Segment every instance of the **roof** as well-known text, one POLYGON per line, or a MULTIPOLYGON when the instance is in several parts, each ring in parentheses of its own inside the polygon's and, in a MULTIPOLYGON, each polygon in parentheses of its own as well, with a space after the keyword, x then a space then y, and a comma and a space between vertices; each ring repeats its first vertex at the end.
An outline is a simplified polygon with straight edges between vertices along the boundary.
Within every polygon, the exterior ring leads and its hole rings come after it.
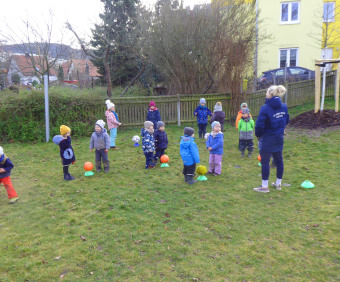
POLYGON ((94 65, 90 60, 86 59, 85 60, 79 59, 72 59, 61 65, 64 71, 64 74, 67 74, 69 71, 71 67, 71 66, 73 62, 73 71, 78 70, 79 73, 82 74, 86 73, 86 64, 88 64, 89 70, 89 76, 92 77, 98 77, 102 75, 98 73, 98 68, 94 66, 94 65))
MULTIPOLYGON (((35 70, 29 57, 30 56, 22 55, 11 55, 11 60, 15 61, 17 67, 17 71, 22 73, 25 76, 30 76, 34 74, 35 74, 35 70)), ((35 56, 33 57, 34 59, 35 65, 40 71, 45 68, 44 67, 43 68, 44 64, 43 56, 35 56)), ((54 75, 55 76, 57 75, 56 71, 52 68, 50 68, 50 75, 54 75)), ((12 66, 13 68, 13 64, 11 64, 12 66)))

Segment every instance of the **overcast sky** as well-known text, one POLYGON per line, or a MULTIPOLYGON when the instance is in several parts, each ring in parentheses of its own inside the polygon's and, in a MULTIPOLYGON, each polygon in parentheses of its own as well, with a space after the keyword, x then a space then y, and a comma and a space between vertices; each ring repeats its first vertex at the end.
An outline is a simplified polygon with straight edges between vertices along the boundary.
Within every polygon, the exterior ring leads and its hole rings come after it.
MULTIPOLYGON (((93 24, 98 22, 99 17, 98 16, 102 9, 102 3, 98 0, 6 0, 2 0, 0 10, 0 32, 8 33, 11 28, 16 34, 22 34, 23 26, 22 22, 25 20, 35 21, 37 26, 41 28, 45 33, 46 29, 46 24, 49 20, 49 11, 51 11, 53 15, 53 34, 56 35, 63 34, 63 42, 68 43, 74 39, 71 33, 64 29, 64 22, 69 21, 77 32, 81 35, 84 36, 90 32, 90 28, 93 27, 93 24)), ((189 6, 193 7, 194 4, 198 4, 211 2, 207 0, 184 0, 184 6, 189 6)), ((152 7, 156 0, 141 0, 144 5, 152 7)))

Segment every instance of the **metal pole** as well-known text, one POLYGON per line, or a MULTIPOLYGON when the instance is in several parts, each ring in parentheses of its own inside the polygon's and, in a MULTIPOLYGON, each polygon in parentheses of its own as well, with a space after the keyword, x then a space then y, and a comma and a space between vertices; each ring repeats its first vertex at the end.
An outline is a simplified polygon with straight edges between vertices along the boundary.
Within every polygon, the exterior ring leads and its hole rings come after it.
POLYGON ((257 81, 258 71, 257 72, 258 64, 258 0, 256 0, 256 27, 255 42, 255 46, 254 63, 254 90, 255 90, 257 85, 257 81))
POLYGON ((44 76, 44 87, 45 105, 45 117, 46 135, 46 142, 49 142, 50 137, 49 128, 49 105, 48 88, 48 76, 46 73, 44 76))

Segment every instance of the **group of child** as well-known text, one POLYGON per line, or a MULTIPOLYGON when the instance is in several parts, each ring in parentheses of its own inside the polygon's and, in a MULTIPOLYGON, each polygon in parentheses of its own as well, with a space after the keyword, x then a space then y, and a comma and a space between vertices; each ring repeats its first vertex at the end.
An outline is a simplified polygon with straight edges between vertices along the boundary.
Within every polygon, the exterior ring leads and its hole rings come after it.
MULTIPOLYGON (((217 101, 213 114, 206 105, 206 101, 203 97, 193 114, 197 117, 199 132, 199 138, 206 138, 206 147, 209 151, 209 169, 207 173, 213 176, 217 176, 221 174, 221 167, 223 152, 223 127, 225 119, 225 114, 222 110, 222 104, 217 101), (212 132, 206 135, 206 130, 208 122, 208 116, 211 116, 211 124, 212 132)), ((109 149, 116 149, 117 128, 122 125, 119 121, 118 115, 115 111, 115 106, 109 99, 106 102, 107 109, 105 113, 110 136, 105 128, 105 122, 99 119, 95 124, 95 130, 91 136, 90 145, 90 151, 95 150, 95 164, 97 172, 101 171, 103 163, 104 172, 109 173, 110 163, 108 157, 108 153, 109 149)), ((145 169, 151 169, 155 167, 158 161, 165 152, 168 145, 168 139, 165 130, 165 124, 161 121, 161 117, 154 101, 151 101, 144 126, 141 130, 142 142, 142 147, 146 160, 145 169)), ((184 165, 183 172, 186 182, 190 184, 197 182, 194 178, 197 163, 200 163, 198 148, 194 140, 194 129, 189 127, 184 127, 184 134, 181 139, 180 146, 180 154, 184 165)), ((242 103, 236 121, 236 127, 239 131, 239 149, 241 152, 241 157, 244 157, 245 151, 248 148, 248 157, 251 157, 254 145, 253 142, 253 132, 255 125, 246 103, 242 103)), ((60 155, 63 168, 64 179, 69 181, 76 179, 69 173, 69 166, 75 162, 76 158, 71 143, 71 129, 65 125, 60 125, 60 135, 55 135, 52 141, 60 147, 60 155)), ((2 146, 0 148, 0 184, 3 183, 6 189, 10 203, 14 203, 18 200, 18 196, 11 182, 10 175, 13 164, 9 158, 4 154, 2 146)))

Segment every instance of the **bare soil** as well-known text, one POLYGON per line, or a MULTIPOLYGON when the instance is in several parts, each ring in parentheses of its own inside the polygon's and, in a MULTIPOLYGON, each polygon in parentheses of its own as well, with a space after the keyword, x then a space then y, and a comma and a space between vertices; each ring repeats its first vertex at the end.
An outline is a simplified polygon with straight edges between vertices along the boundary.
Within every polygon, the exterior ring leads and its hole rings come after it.
POLYGON ((326 128, 337 126, 340 126, 340 112, 336 112, 333 110, 323 110, 322 113, 318 112, 319 113, 314 113, 314 110, 313 110, 301 114, 292 119, 289 123, 290 127, 306 129, 314 129, 312 130, 326 128))

